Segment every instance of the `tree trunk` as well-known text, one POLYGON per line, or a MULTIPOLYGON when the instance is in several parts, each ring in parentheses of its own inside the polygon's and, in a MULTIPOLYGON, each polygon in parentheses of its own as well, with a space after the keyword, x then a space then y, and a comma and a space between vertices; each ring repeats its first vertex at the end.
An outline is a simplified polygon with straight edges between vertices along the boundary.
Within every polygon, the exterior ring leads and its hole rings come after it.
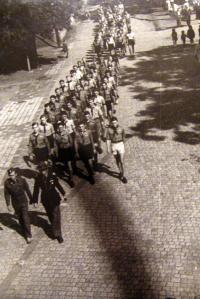
POLYGON ((60 37, 59 32, 59 31, 56 27, 55 29, 55 33, 56 41, 59 48, 61 45, 60 37))

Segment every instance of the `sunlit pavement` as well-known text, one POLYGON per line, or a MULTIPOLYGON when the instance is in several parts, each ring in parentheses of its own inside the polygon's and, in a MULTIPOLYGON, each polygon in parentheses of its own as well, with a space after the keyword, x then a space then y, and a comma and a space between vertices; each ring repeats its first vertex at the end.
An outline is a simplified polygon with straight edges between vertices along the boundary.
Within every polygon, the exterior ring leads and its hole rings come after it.
MULTIPOLYGON (((38 211, 32 209, 33 229, 35 238, 32 244, 27 246, 21 236, 16 233, 12 217, 8 221, 7 215, 2 215, 1 254, 5 260, 1 265, 2 293, 1 298, 12 299, 63 298, 93 298, 98 299, 125 298, 138 299, 159 298, 193 299, 200 294, 200 231, 199 216, 200 212, 199 197, 199 119, 200 115, 199 90, 200 69, 193 57, 193 48, 188 44, 184 49, 182 45, 174 47, 171 41, 171 29, 163 30, 171 25, 172 20, 160 17, 155 28, 155 15, 136 15, 132 22, 136 37, 136 57, 127 56, 121 60, 118 114, 120 122, 126 131, 126 174, 129 184, 123 185, 117 177, 117 170, 112 157, 108 155, 103 158, 101 172, 96 174, 96 182, 94 186, 77 179, 77 188, 70 193, 67 205, 62 210, 63 233, 65 242, 61 245, 49 239, 45 232, 48 228, 42 209, 38 211)), ((13 163, 23 169, 27 167, 21 161, 26 149, 26 138, 23 139, 13 163)), ((90 25, 84 31, 87 36, 87 48, 89 51, 92 38, 90 25)), ((2 199, 2 211, 6 211, 2 199)), ((178 33, 186 28, 178 28, 178 33)), ((64 184, 68 193, 70 188, 64 184)), ((31 169, 28 174, 31 178, 31 169)))

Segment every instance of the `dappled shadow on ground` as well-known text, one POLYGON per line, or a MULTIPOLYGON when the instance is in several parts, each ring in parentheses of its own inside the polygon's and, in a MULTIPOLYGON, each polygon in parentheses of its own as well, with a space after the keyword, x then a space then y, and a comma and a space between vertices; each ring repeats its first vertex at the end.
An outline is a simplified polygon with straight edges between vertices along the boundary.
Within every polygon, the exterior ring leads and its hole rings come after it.
MULTIPOLYGON (((0 74, 3 75, 9 75, 21 70, 28 71, 28 69, 27 62, 25 61, 19 62, 17 63, 14 61, 8 59, 6 60, 5 60, 3 65, 0 65, 0 74)), ((41 55, 38 55, 36 65, 32 66, 34 65, 30 62, 30 65, 32 69, 34 69, 38 66, 51 65, 55 65, 58 61, 58 59, 54 57, 45 57, 41 55)))
POLYGON ((59 61, 58 60, 57 58, 49 57, 49 58, 42 56, 38 56, 38 65, 50 65, 55 64, 59 61))
POLYGON ((189 144, 195 144, 199 143, 199 127, 200 111, 199 94, 200 88, 199 84, 200 76, 200 67, 194 57, 194 47, 189 45, 185 47, 181 46, 165 46, 149 51, 138 53, 136 59, 129 58, 131 67, 124 67, 121 71, 121 78, 120 83, 123 87, 128 84, 135 100, 144 102, 144 109, 139 111, 136 115, 137 124, 130 127, 134 134, 145 140, 153 140, 162 141, 166 137, 164 132, 172 129, 175 141, 182 142, 189 144), (157 131, 162 132, 161 136, 156 134, 157 131), (131 61, 134 63, 131 66, 131 61))

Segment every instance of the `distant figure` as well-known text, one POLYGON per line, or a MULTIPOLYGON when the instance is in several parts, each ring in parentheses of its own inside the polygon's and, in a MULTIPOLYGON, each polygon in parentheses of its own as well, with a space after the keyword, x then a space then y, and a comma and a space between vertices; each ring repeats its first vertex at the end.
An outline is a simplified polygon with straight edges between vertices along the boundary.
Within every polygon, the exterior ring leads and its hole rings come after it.
POLYGON ((39 169, 39 173, 35 180, 33 196, 33 202, 36 206, 39 201, 39 194, 40 196, 42 205, 43 205, 49 219, 52 229, 53 237, 58 240, 59 244, 63 242, 63 239, 61 229, 61 218, 60 205, 61 201, 66 202, 65 192, 63 188, 60 184, 58 179, 55 173, 49 171, 48 167, 45 163, 41 164, 39 169))
POLYGON ((180 27, 181 25, 181 8, 178 8, 176 13, 177 27, 180 27))
POLYGON ((189 39, 191 44, 193 44, 194 43, 195 33, 191 25, 189 25, 189 28, 187 32, 187 36, 189 39))
POLYGON ((194 54, 194 56, 198 63, 200 62, 200 39, 199 42, 195 47, 194 54))
POLYGON ((198 30, 199 38, 200 40, 200 24, 198 30))
POLYGON ((26 239, 27 243, 31 243, 32 239, 31 229, 30 218, 28 210, 28 202, 27 195, 30 201, 32 201, 32 195, 30 191, 29 186, 25 179, 17 175, 15 169, 11 168, 6 172, 8 173, 8 177, 5 182, 4 185, 4 193, 7 207, 9 212, 12 212, 11 204, 12 206, 15 214, 18 218, 20 224, 23 230, 23 233, 26 239))
POLYGON ((172 35, 171 33, 173 44, 174 45, 176 45, 177 44, 178 36, 176 31, 173 27, 172 31, 172 35))
POLYGON ((134 32, 133 32, 130 30, 129 30, 126 36, 127 36, 127 39, 128 47, 130 55, 134 55, 135 51, 135 36, 134 32))
POLYGON ((196 20, 200 20, 200 3, 196 3, 194 7, 195 9, 196 16, 196 20))
POLYGON ((187 35, 186 35, 184 30, 182 31, 181 32, 181 39, 184 46, 186 43, 186 39, 187 35))
POLYGON ((66 42, 63 42, 63 45, 62 50, 64 54, 65 58, 68 58, 69 54, 69 51, 68 46, 66 42))

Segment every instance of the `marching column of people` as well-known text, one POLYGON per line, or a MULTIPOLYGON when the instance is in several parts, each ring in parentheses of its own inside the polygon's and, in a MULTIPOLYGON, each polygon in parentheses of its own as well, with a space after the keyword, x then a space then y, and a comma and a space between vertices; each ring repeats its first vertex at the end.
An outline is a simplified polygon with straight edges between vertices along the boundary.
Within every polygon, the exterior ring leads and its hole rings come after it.
POLYGON ((9 177, 5 182, 5 195, 7 204, 10 209, 10 196, 13 203, 20 201, 19 193, 23 195, 23 203, 26 208, 18 209, 20 222, 25 232, 25 236, 29 244, 32 238, 28 213, 28 205, 25 193, 30 197, 30 202, 37 206, 39 199, 39 192, 41 192, 41 202, 44 207, 52 227, 53 237, 57 239, 59 243, 63 242, 61 226, 60 203, 66 201, 65 192, 59 182, 57 174, 63 166, 63 174, 67 176, 70 186, 74 187, 73 175, 78 174, 77 161, 81 161, 88 175, 88 179, 91 184, 95 184, 95 173, 98 169, 98 156, 103 153, 102 145, 104 141, 107 146, 107 153, 112 152, 119 170, 119 178, 121 182, 127 183, 124 168, 124 149, 125 134, 124 129, 119 125, 116 112, 119 99, 118 92, 118 78, 120 66, 120 60, 128 50, 130 55, 134 55, 135 47, 135 36, 131 29, 130 16, 124 9, 123 3, 101 6, 99 10, 97 30, 94 40, 93 46, 95 54, 90 62, 83 58, 76 63, 65 78, 59 81, 59 85, 55 90, 55 94, 51 95, 49 100, 44 106, 44 110, 38 122, 32 123, 32 132, 29 137, 28 148, 28 154, 31 162, 36 163, 39 171, 35 181, 33 196, 31 195, 27 182, 16 175, 15 170, 11 169, 7 172, 9 177))

